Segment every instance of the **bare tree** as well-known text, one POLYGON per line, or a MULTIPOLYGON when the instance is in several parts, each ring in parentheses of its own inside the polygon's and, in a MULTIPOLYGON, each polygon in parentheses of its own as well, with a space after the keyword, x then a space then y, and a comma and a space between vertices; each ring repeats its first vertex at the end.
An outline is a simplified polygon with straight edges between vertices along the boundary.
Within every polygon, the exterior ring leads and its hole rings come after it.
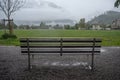
POLYGON ((9 32, 11 34, 13 34, 13 29, 11 25, 10 24, 11 14, 15 12, 21 8, 21 6, 22 8, 25 3, 25 0, 0 0, 0 10, 3 11, 6 16, 8 20, 9 32))

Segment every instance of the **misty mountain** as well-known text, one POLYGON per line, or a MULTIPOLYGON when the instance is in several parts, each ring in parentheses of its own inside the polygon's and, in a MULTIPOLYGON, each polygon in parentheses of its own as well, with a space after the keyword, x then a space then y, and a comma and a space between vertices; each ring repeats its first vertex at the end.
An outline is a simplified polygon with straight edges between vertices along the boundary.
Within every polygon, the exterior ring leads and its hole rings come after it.
POLYGON ((120 12, 112 11, 109 11, 105 12, 105 13, 100 15, 96 17, 95 17, 89 21, 87 22, 90 24, 112 24, 113 21, 117 19, 120 19, 120 12))
POLYGON ((14 24, 21 25, 31 25, 29 26, 34 25, 35 25, 39 26, 41 22, 43 22, 48 25, 57 25, 55 24, 64 25, 73 25, 77 22, 76 21, 69 19, 59 19, 57 20, 51 20, 37 21, 31 21, 23 20, 19 20, 13 21, 16 23, 14 24))

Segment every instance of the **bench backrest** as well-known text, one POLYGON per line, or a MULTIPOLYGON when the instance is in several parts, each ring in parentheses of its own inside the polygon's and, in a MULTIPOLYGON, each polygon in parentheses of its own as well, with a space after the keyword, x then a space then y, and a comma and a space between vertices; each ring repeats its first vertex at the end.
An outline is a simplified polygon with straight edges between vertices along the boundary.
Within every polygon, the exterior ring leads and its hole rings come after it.
POLYGON ((47 54, 45 53, 49 54, 47 53, 55 54, 53 53, 57 54, 57 53, 61 55, 66 54, 90 54, 94 53, 95 54, 99 54, 100 52, 101 43, 101 39, 93 38, 22 38, 20 39, 21 45, 21 53, 26 54, 26 53, 35 54, 47 54))

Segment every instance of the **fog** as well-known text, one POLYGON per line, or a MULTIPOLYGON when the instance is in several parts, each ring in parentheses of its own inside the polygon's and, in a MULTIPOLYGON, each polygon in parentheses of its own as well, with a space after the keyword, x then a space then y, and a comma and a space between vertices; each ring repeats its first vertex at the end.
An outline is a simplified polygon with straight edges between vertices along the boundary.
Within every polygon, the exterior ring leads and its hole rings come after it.
MULTIPOLYGON (((114 4, 115 0, 27 0, 23 8, 22 8, 18 11, 13 14, 12 17, 15 20, 32 20, 30 21, 35 20, 47 20, 64 19, 68 19, 77 20, 77 21, 81 18, 85 18, 87 21, 98 15, 99 15, 107 11, 111 10, 115 10, 119 11, 119 9, 114 8, 114 4)), ((5 16, 0 10, 0 19, 5 18, 5 16)))

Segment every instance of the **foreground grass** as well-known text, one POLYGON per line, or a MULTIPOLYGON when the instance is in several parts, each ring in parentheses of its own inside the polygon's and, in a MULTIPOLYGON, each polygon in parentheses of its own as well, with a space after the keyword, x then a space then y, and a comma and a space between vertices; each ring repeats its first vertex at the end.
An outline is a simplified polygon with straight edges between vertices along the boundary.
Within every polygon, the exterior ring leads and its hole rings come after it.
MULTIPOLYGON (((109 31, 99 30, 101 31, 93 30, 41 30, 37 29, 39 30, 15 30, 14 33, 15 34, 18 36, 18 39, 10 39, 6 40, 0 39, 0 45, 19 45, 19 38, 24 37, 60 37, 58 38, 63 37, 84 37, 95 38, 93 37, 97 38, 101 38, 103 42, 102 41, 102 46, 120 46, 120 30, 113 30, 109 31)), ((5 32, 1 31, 0 31, 0 36, 5 32)))

